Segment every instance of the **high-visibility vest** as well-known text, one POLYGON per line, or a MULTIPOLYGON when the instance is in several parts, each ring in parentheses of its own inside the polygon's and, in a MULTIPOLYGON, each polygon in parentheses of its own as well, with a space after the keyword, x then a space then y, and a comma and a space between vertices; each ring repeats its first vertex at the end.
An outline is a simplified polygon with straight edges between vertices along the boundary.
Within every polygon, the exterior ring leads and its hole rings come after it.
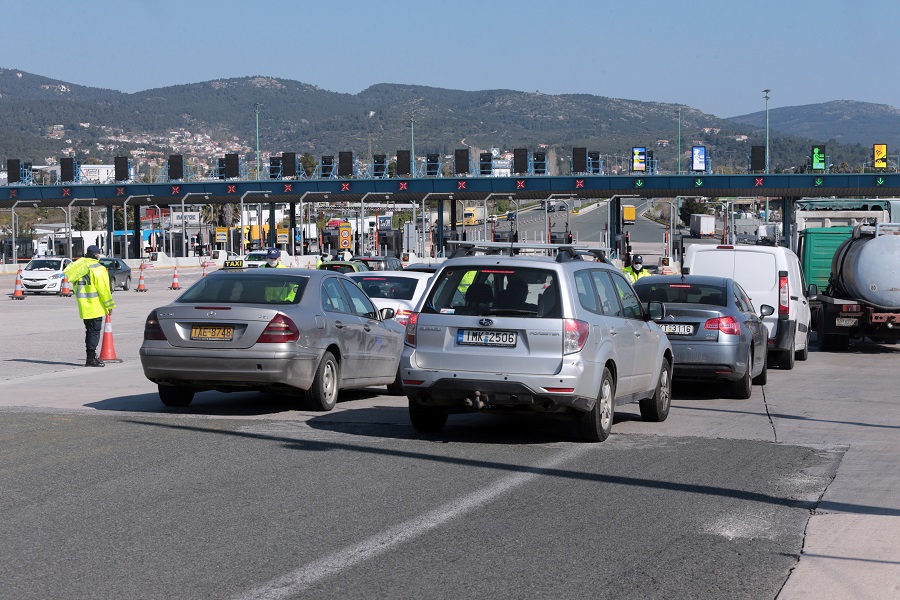
POLYGON ((64 274, 73 286, 76 299, 81 319, 93 319, 105 316, 116 306, 112 298, 112 293, 107 269, 95 259, 87 257, 83 257, 71 264, 65 269, 64 274))
POLYGON ((639 271, 634 270, 632 266, 628 266, 623 269, 623 272, 628 275, 632 282, 634 282, 643 277, 651 276, 651 274, 648 270, 643 268, 639 271))

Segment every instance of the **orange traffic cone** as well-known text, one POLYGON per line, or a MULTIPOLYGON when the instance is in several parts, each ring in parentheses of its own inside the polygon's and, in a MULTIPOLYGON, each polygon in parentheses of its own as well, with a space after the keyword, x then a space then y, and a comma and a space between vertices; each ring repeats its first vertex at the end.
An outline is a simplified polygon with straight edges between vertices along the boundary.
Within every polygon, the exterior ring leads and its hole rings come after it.
POLYGON ((115 352, 111 322, 111 315, 107 313, 105 321, 101 352, 98 360, 105 362, 123 362, 122 360, 117 358, 115 352))
POLYGON ((207 276, 206 263, 207 262, 203 262, 202 265, 202 277, 206 277, 207 276))
POLYGON ((174 267, 172 286, 168 289, 177 290, 181 289, 178 281, 177 266, 174 267))
POLYGON ((144 264, 142 261, 140 269, 139 283, 135 291, 138 292, 146 292, 147 290, 145 283, 144 270, 144 264))
POLYGON ((63 280, 61 286, 60 296, 69 297, 73 296, 73 291, 70 283, 64 273, 63 276, 63 280))
POLYGON ((18 271, 15 286, 14 292, 11 298, 15 300, 20 300, 25 298, 23 286, 22 281, 22 271, 21 267, 18 271))

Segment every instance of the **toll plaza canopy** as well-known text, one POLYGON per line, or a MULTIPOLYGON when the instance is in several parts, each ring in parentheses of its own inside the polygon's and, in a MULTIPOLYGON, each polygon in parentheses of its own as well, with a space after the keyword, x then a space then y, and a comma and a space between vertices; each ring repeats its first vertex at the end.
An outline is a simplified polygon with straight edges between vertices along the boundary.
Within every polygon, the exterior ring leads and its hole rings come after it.
POLYGON ((683 196, 749 196, 792 199, 805 197, 900 196, 900 173, 865 173, 861 174, 751 174, 729 175, 695 174, 670 175, 455 177, 424 177, 420 178, 287 180, 282 179, 152 183, 124 182, 115 184, 17 185, 0 186, 0 210, 36 204, 41 207, 117 206, 168 206, 180 204, 220 204, 245 202, 349 202, 382 201, 387 197, 398 203, 420 202, 429 199, 483 200, 489 197, 536 200, 559 194, 567 194, 583 198, 607 198, 618 195, 659 198, 683 196))

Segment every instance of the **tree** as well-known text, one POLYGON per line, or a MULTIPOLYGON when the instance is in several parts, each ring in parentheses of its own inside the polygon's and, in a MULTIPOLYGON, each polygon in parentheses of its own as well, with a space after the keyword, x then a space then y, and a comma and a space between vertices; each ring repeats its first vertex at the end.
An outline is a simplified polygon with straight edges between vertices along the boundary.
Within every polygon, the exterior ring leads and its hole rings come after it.
POLYGON ((86 231, 90 229, 89 219, 86 207, 80 207, 73 220, 73 228, 77 231, 86 231))
POLYGON ((300 163, 304 170, 307 176, 312 176, 315 171, 316 166, 317 162, 315 158, 312 154, 308 152, 304 152, 301 156, 300 163))
POLYGON ((694 198, 683 198, 681 201, 681 205, 679 215, 683 223, 691 224, 691 214, 706 214, 706 210, 704 205, 694 198))

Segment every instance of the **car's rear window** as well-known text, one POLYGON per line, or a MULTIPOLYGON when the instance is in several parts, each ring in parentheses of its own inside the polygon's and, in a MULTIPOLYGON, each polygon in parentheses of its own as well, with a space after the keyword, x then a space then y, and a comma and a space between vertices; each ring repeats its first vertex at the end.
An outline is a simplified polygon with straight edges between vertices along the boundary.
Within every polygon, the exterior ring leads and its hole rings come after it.
POLYGON ((634 285, 635 290, 642 302, 658 301, 668 303, 680 303, 703 304, 719 306, 727 306, 726 289, 721 286, 705 284, 679 283, 659 283, 653 284, 641 283, 639 279, 634 285))
POLYGON ((419 280, 411 277, 389 276, 366 276, 353 278, 362 288, 370 298, 398 300, 412 300, 419 280))
POLYGON ((260 277, 254 277, 239 273, 229 273, 219 277, 209 277, 201 279, 175 301, 181 303, 251 304, 294 304, 301 300, 308 283, 308 277, 298 276, 284 276, 277 274, 260 277))
POLYGON ((108 269, 111 268, 116 268, 118 263, 114 260, 110 259, 100 259, 100 264, 101 264, 108 269))
POLYGON ((529 267, 491 265, 487 266, 465 266, 445 268, 438 277, 423 308, 423 312, 446 314, 477 315, 510 315, 530 317, 560 318, 561 314, 559 288, 556 273, 552 270, 529 267))

